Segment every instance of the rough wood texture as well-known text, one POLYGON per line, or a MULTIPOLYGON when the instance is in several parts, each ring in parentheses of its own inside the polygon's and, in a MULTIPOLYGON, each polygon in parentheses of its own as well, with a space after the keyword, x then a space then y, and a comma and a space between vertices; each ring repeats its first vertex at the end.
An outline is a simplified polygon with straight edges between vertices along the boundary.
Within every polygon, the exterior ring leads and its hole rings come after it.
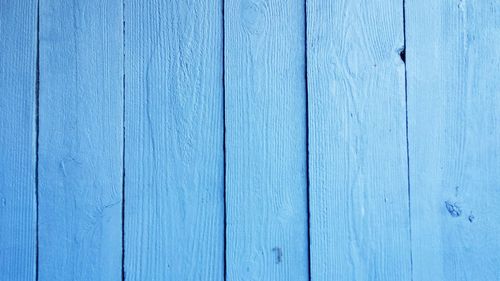
POLYGON ((498 1, 457 1, 407 0, 407 59, 411 201, 414 280, 500 280, 500 245, 499 241, 500 225, 499 212, 500 188, 500 8, 498 1))
POLYGON ((222 52, 222 1, 204 0, 200 1, 168 0, 145 1, 131 0, 125 2, 125 72, 126 84, 125 129, 126 133, 125 206, 125 272, 127 280, 224 280, 224 194, 222 52))
POLYGON ((36 232, 35 171, 36 153, 35 102, 36 50, 36 26, 37 12, 36 1, 24 0, 1 0, 0 5, 0 280, 35 280, 36 232))
POLYGON ((227 253, 227 280, 308 280, 306 164, 306 123, 304 3, 300 1, 265 1, 225 0, 225 51, 226 151, 227 253))
POLYGON ((311 266, 312 280, 409 280, 411 275, 409 225, 408 209, 405 112, 404 65, 397 50, 403 46, 403 18, 401 1, 386 1, 380 2, 309 0, 307 4, 307 33, 308 65, 310 180, 310 224, 311 266))
POLYGON ((0 0, 0 281, 99 280, 249 280, 268 281, 392 280, 399 281, 500 280, 500 122, 500 8, 498 0, 298 0, 0 0))
POLYGON ((39 280, 118 280, 121 274, 121 209, 123 129, 122 118, 123 99, 122 82, 122 44, 122 4, 120 0, 104 1, 95 0, 78 1, 52 0, 40 2, 40 68, 39 123, 39 280))

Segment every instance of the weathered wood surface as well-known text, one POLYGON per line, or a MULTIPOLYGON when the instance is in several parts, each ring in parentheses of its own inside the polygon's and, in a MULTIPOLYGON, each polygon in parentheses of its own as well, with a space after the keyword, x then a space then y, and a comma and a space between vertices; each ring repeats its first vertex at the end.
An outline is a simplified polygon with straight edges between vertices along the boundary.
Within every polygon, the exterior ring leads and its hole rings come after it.
POLYGON ((123 125, 122 56, 122 4, 120 0, 102 1, 96 0, 78 1, 53 0, 40 2, 39 50, 40 54, 39 133, 39 280, 118 280, 121 275, 121 230, 123 125))
POLYGON ((126 280, 224 280, 224 180, 223 123, 222 46, 222 1, 204 0, 200 1, 160 0, 146 2, 137 0, 125 2, 125 195, 125 270, 126 280))
POLYGON ((36 30, 37 8, 36 1, 25 0, 19 1, 2 1, 0 3, 0 280, 35 280, 36 238, 36 200, 35 196, 36 182, 35 174, 36 158, 36 109, 35 105, 36 61, 36 30))
POLYGON ((306 181, 306 111, 304 1, 259 1, 225 0, 225 79, 226 145, 226 172, 227 238, 226 255, 228 280, 308 280, 307 200, 306 181))
POLYGON ((498 1, 457 1, 407 0, 406 9, 409 145, 411 196, 412 242, 414 280, 500 280, 500 219, 499 215, 500 185, 500 6, 498 1))
POLYGON ((88 0, 0 0, 0 280, 315 280, 498 280, 500 273, 499 213, 500 185, 500 6, 496 0, 419 1, 415 0, 355 1, 302 0, 298 1, 258 0, 112 0, 108 1, 88 0))
POLYGON ((399 49, 404 45, 403 26, 403 7, 401 1, 366 2, 362 1, 334 1, 308 0, 307 5, 307 41, 309 116, 310 227, 311 263, 311 280, 410 280, 411 273, 408 201, 405 113, 405 81, 404 64, 399 57, 399 49))

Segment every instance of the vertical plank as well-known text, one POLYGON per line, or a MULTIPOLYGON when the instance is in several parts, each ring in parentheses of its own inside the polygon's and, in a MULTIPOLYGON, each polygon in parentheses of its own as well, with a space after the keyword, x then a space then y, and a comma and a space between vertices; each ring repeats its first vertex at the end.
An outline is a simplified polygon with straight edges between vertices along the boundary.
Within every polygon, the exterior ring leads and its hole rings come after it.
POLYGON ((9 0, 0 2, 0 280, 35 280, 36 232, 35 177, 36 149, 35 104, 36 45, 36 30, 37 8, 36 1, 26 0, 9 0))
POLYGON ((39 280, 119 280, 121 275, 121 211, 123 128, 122 120, 123 116, 122 65, 123 50, 122 29, 122 4, 120 0, 104 1, 75 1, 53 0, 40 2, 40 31, 39 162, 39 280))
POLYGON ((222 1, 204 0, 159 0, 151 1, 127 0, 125 4, 125 95, 126 99, 125 116, 126 145, 125 164, 125 272, 127 280, 224 280, 224 192, 222 54, 222 1))
POLYGON ((227 238, 227 280, 308 280, 307 198, 306 173, 306 122, 304 1, 242 0, 225 0, 225 60, 226 170, 227 238))
POLYGON ((414 280, 500 280, 500 244, 498 240, 500 231, 499 207, 500 193, 500 53, 500 8, 497 1, 421 1, 407 0, 407 54, 409 135, 413 257, 414 265, 414 280))
POLYGON ((307 25, 310 175, 310 216, 311 264, 312 280, 410 280, 411 273, 408 198, 405 111, 405 91, 404 64, 399 57, 399 49, 404 45, 402 3, 398 0, 372 2, 359 0, 346 1, 309 0, 307 6, 307 25))

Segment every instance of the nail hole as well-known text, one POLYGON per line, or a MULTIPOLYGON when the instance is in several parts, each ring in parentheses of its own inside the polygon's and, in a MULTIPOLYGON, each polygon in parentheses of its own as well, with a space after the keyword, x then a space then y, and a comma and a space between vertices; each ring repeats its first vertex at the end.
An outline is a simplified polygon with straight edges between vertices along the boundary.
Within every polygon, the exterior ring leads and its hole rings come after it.
POLYGON ((401 59, 404 63, 406 62, 405 49, 404 47, 400 50, 399 55, 401 59))

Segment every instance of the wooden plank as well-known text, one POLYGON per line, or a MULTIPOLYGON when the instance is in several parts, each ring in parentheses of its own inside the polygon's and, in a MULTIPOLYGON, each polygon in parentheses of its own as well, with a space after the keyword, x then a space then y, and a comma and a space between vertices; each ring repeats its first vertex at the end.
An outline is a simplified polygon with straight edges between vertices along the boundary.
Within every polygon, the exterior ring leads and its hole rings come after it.
POLYGON ((36 250, 36 211, 35 184, 36 148, 35 103, 36 49, 36 34, 37 6, 36 1, 26 0, 9 0, 0 2, 0 223, 0 280, 34 280, 36 268, 35 262, 36 250))
POLYGON ((205 0, 197 1, 166 0, 146 1, 133 0, 125 2, 125 97, 125 129, 126 133, 125 174, 125 272, 127 280, 224 280, 224 194, 222 51, 222 1, 205 0))
POLYGON ((394 0, 381 2, 309 0, 307 4, 307 34, 308 68, 310 179, 310 236, 312 280, 410 280, 411 272, 408 200, 405 110, 405 83, 404 64, 399 57, 399 50, 404 44, 402 2, 394 0))
POLYGON ((412 230, 414 280, 497 280, 500 276, 500 244, 498 240, 500 231, 499 207, 500 195, 500 65, 500 10, 497 1, 425 1, 407 1, 407 53, 408 101, 412 230))
POLYGON ((225 0, 225 80, 226 146, 227 262, 227 280, 308 280, 307 198, 306 169, 306 114, 304 1, 270 1, 225 0))
POLYGON ((119 280, 121 275, 121 228, 123 124, 123 93, 122 89, 123 71, 122 4, 120 0, 104 1, 95 0, 83 1, 52 0, 40 2, 40 69, 39 120, 40 124, 39 153, 39 280, 119 280))

